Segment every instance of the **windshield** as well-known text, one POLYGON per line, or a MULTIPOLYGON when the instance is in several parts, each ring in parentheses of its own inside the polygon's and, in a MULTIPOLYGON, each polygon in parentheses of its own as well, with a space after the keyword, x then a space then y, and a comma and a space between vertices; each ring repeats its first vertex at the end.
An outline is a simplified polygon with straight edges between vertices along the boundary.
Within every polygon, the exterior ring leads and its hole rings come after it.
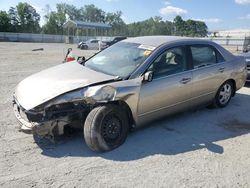
POLYGON ((150 55, 152 48, 148 49, 144 46, 140 44, 124 42, 119 42, 121 43, 117 43, 101 52, 93 57, 87 61, 86 60, 85 66, 96 71, 115 76, 120 76, 118 77, 124 78, 128 77, 141 63, 143 63, 146 58, 150 55))

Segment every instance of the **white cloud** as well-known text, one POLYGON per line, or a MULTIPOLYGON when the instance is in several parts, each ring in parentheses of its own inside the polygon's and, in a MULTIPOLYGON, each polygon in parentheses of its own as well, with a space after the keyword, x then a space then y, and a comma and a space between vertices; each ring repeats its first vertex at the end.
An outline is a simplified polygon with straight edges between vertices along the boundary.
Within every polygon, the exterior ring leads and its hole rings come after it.
POLYGON ((201 22, 212 23, 219 23, 223 22, 223 20, 218 18, 214 18, 202 19, 195 19, 195 18, 192 20, 203 21, 201 22))
POLYGON ((245 16, 239 17, 239 19, 245 20, 249 20, 250 18, 250 14, 248 14, 245 16))
POLYGON ((242 4, 242 5, 246 4, 250 4, 250 0, 236 0, 234 1, 238 4, 242 4))
POLYGON ((166 5, 170 5, 172 3, 169 1, 165 1, 164 4, 166 5))
POLYGON ((165 16, 168 15, 184 15, 188 13, 188 11, 184 9, 172 6, 168 6, 164 7, 159 10, 160 14, 165 15, 165 16))

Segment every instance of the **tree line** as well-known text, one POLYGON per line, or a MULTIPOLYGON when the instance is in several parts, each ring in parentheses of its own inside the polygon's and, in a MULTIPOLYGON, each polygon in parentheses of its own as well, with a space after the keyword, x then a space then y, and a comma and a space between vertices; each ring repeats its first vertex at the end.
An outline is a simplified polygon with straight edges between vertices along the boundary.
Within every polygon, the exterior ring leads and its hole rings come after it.
POLYGON ((146 35, 171 35, 182 36, 203 37, 207 35, 208 29, 205 23, 201 21, 191 20, 183 20, 181 16, 176 16, 173 21, 164 21, 162 17, 159 16, 153 17, 143 21, 126 24, 122 18, 122 11, 112 12, 106 12, 92 4, 78 8, 73 5, 62 3, 57 4, 55 11, 51 10, 50 6, 48 5, 42 10, 46 13, 44 17, 45 21, 44 25, 40 26, 41 16, 33 6, 27 3, 20 2, 14 7, 10 7, 8 11, 0 10, 0 32, 20 32, 33 33, 56 34, 63 34, 63 25, 68 19, 89 22, 96 22, 105 23, 111 25, 112 27, 109 31, 109 35, 122 35, 130 37, 146 35))

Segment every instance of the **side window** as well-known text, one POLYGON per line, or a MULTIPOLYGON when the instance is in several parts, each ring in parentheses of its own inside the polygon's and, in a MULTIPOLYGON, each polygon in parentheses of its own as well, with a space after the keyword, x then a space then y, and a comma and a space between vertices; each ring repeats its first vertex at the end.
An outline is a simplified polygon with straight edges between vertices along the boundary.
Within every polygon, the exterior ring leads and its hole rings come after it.
POLYGON ((153 71, 154 73, 154 77, 156 78, 170 75, 182 72, 186 70, 187 70, 187 66, 186 61, 185 51, 184 47, 174 47, 176 48, 169 49, 160 55, 152 64, 149 68, 149 71, 153 71))
POLYGON ((220 63, 225 61, 224 57, 222 56, 220 52, 217 51, 217 63, 220 63))
POLYGON ((208 45, 194 45, 190 47, 192 55, 194 69, 206 66, 215 64, 218 62, 223 62, 224 60, 224 59, 220 53, 218 52, 212 47, 208 45))

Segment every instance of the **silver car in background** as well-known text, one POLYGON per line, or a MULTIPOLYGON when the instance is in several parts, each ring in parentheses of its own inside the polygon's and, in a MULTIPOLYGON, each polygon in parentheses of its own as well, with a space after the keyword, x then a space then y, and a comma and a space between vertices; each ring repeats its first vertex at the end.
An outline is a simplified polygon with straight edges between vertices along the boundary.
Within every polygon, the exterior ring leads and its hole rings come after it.
POLYGON ((129 129, 139 127, 147 122, 199 105, 209 105, 217 107, 224 107, 229 103, 235 92, 243 86, 246 80, 247 71, 243 57, 235 56, 217 44, 207 40, 165 36, 149 36, 145 37, 130 38, 117 43, 97 54, 84 62, 67 63, 56 66, 35 74, 23 80, 15 89, 13 104, 15 114, 21 125, 22 130, 31 131, 43 136, 63 133, 66 126, 79 127, 83 128, 84 137, 87 145, 94 151, 109 151, 121 145, 126 139, 129 129))
POLYGON ((245 59, 248 72, 247 80, 245 81, 250 82, 250 52, 245 52, 247 53, 243 53, 239 54, 239 56, 243 56, 245 59))
POLYGON ((79 42, 77 46, 78 48, 83 49, 92 49, 99 50, 97 49, 102 48, 103 45, 101 40, 95 39, 89 39, 91 40, 83 41, 79 42))

